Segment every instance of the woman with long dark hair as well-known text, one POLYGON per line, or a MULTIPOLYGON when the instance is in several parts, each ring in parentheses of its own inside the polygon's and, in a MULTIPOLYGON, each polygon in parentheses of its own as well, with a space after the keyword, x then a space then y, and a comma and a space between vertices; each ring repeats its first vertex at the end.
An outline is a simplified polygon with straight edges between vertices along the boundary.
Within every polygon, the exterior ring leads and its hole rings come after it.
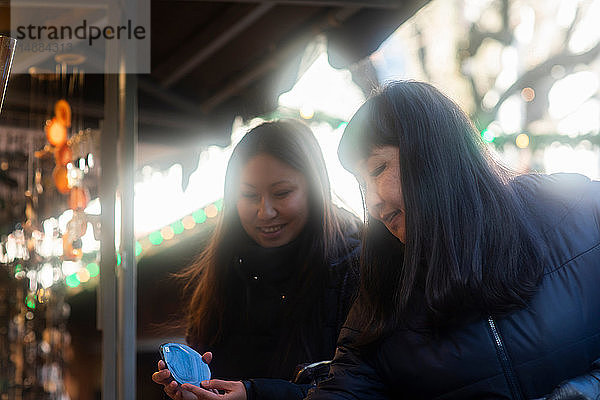
POLYGON ((600 351, 600 183, 575 174, 516 176, 493 159, 468 118, 456 104, 429 84, 411 81, 393 82, 374 94, 354 115, 343 135, 338 152, 342 165, 356 175, 363 191, 368 216, 361 263, 361 283, 358 298, 341 333, 329 380, 322 383, 309 399, 442 398, 446 399, 485 398, 525 399, 544 396, 563 380, 587 373, 600 351))
MULTIPOLYGON (((291 379, 298 364, 332 359, 336 340, 354 297, 358 283, 359 223, 357 218, 333 205, 328 177, 319 145, 308 127, 295 120, 281 120, 262 124, 248 132, 235 147, 227 167, 223 201, 223 211, 210 241, 195 263, 181 275, 186 283, 184 293, 189 301, 187 311, 187 343, 202 353, 211 351, 215 358, 209 364, 215 378, 245 382, 209 381, 204 388, 216 388, 244 395, 240 398, 290 397, 290 393, 301 398, 305 388, 291 387, 284 382, 261 378, 291 379)), ((154 380, 165 385, 165 391, 172 397, 188 395, 176 382, 170 382, 169 374, 160 363, 159 371, 152 376, 154 380)), ((189 388, 199 397, 215 395, 199 388, 189 388)))

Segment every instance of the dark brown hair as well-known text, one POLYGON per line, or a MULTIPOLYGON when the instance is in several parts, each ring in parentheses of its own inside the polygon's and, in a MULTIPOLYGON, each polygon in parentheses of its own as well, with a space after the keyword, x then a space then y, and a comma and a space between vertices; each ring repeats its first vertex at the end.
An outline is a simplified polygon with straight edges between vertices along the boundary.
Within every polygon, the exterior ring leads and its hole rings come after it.
POLYGON ((361 327, 368 327, 363 338, 365 343, 386 335, 406 319, 412 309, 409 305, 418 304, 436 325, 442 326, 475 313, 501 314, 524 305, 534 292, 543 271, 540 234, 531 223, 521 196, 510 182, 515 176, 492 158, 470 120, 455 103, 429 84, 411 81, 390 83, 374 94, 355 114, 346 128, 338 150, 339 158, 346 169, 354 171, 358 161, 368 158, 373 149, 389 145, 397 147, 399 152, 401 190, 405 206, 406 239, 404 246, 378 221, 368 218, 361 271, 360 306, 353 313, 361 327))
POLYGON ((300 251, 305 257, 297 274, 303 278, 297 280, 294 299, 291 309, 293 314, 293 331, 304 334, 309 320, 314 317, 316 306, 320 301, 326 279, 328 261, 349 251, 343 247, 344 239, 343 229, 346 223, 334 209, 331 197, 329 181, 324 160, 319 145, 311 131, 305 124, 294 120, 280 120, 261 124, 247 133, 234 149, 227 167, 222 211, 210 242, 194 263, 180 276, 187 281, 184 291, 190 298, 187 310, 187 340, 193 347, 204 348, 213 345, 229 334, 234 320, 239 313, 228 294, 233 265, 232 258, 244 234, 236 208, 240 172, 251 158, 259 154, 270 154, 303 174, 309 184, 309 215, 300 251))

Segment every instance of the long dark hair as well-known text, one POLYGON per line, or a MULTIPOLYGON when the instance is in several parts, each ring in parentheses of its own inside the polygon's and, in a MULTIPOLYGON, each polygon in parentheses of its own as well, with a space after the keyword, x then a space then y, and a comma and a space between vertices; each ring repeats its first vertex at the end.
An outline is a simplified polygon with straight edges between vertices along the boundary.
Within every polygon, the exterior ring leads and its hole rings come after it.
POLYGON ((368 218, 363 250, 359 306, 352 313, 362 327, 368 327, 362 338, 364 344, 380 338, 412 316, 412 305, 419 304, 435 328, 459 321, 469 315, 485 313, 500 315, 524 305, 534 292, 543 272, 539 234, 529 221, 520 193, 509 183, 515 176, 493 159, 470 121, 458 105, 426 82, 401 81, 388 84, 373 95, 357 112, 347 126, 338 150, 339 157, 346 169, 353 171, 358 161, 366 159, 373 149, 388 145, 396 146, 399 152, 401 185, 405 208, 406 239, 404 246, 378 221, 368 218))
MULTIPOLYGON (((192 346, 205 349, 215 344, 231 333, 233 323, 239 318, 239 310, 232 301, 233 296, 227 294, 233 274, 233 256, 245 234, 237 213, 236 204, 238 196, 240 172, 251 158, 260 154, 267 154, 277 158, 303 174, 309 186, 309 215, 299 254, 306 255, 298 272, 297 286, 292 289, 296 295, 291 297, 292 332, 304 334, 310 325, 309 320, 316 315, 326 279, 328 262, 346 252, 343 230, 350 221, 343 220, 341 215, 335 212, 331 197, 329 181, 324 160, 319 145, 309 127, 296 120, 279 120, 261 124, 247 133, 236 146, 229 161, 226 172, 222 213, 209 244, 194 263, 181 276, 186 282, 184 293, 190 297, 187 310, 187 340, 192 346)), ((305 350, 309 353, 307 335, 300 335, 300 339, 304 339, 305 350)))

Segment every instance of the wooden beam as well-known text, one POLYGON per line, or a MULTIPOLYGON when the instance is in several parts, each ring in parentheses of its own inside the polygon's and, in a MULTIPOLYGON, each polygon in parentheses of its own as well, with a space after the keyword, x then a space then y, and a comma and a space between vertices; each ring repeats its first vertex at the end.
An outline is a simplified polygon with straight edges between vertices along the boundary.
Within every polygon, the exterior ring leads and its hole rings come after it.
POLYGON ((285 5, 302 6, 351 7, 377 8, 382 9, 397 9, 403 6, 404 0, 186 0, 192 2, 214 2, 237 3, 255 3, 268 4, 285 5))
MULTIPOLYGON (((194 54, 183 63, 176 63, 171 60, 161 66, 156 73, 160 75, 161 69, 168 68, 171 73, 166 78, 161 81, 161 85, 165 88, 169 88, 186 76, 195 68, 201 64, 216 52, 222 48, 275 6, 275 3, 262 3, 224 30, 220 35, 214 36, 214 31, 212 32, 213 38, 209 43, 194 54)), ((189 42, 194 42, 203 40, 197 36, 189 42)), ((207 31, 212 31, 207 29, 200 34, 201 38, 205 36, 207 31)))
POLYGON ((291 42, 273 51, 271 56, 267 56, 263 61, 251 68, 247 69, 244 73, 238 75, 220 90, 215 93, 209 98, 202 103, 202 110, 207 113, 243 89, 263 76, 270 71, 274 69, 291 56, 303 50, 303 46, 313 37, 329 28, 342 22, 360 10, 360 8, 344 8, 344 9, 333 11, 328 14, 304 33, 291 42))

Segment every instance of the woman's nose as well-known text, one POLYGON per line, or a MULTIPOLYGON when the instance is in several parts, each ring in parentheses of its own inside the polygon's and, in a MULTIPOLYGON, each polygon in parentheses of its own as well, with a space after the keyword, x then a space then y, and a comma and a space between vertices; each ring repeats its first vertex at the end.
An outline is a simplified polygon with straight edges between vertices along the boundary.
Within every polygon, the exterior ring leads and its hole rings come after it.
POLYGON ((270 219, 274 218, 277 214, 277 210, 273 207, 272 200, 265 196, 263 196, 260 202, 258 210, 258 218, 263 219, 270 219))
POLYGON ((380 210, 383 202, 377 191, 372 188, 373 187, 368 187, 365 192, 365 195, 367 210, 374 218, 380 218, 380 210))

